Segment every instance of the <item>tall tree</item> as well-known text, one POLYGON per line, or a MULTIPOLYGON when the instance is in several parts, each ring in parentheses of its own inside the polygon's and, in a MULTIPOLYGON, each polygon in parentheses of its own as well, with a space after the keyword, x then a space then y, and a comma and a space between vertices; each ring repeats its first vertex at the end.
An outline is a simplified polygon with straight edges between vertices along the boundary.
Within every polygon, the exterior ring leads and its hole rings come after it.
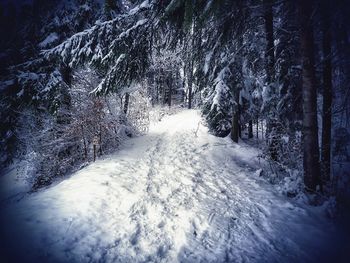
MULTIPOLYGON (((274 44, 273 11, 273 0, 264 0, 264 6, 265 10, 264 14, 265 26, 266 48, 265 54, 266 64, 266 81, 271 94, 273 94, 276 92, 274 83, 275 77, 275 72, 274 68, 275 64, 275 58, 274 51, 275 49, 274 44)), ((267 126, 268 134, 267 132, 268 140, 268 149, 270 157, 273 161, 278 161, 278 155, 277 151, 278 143, 276 122, 275 103, 273 99, 268 107, 267 126)))
POLYGON ((116 12, 120 11, 118 8, 116 0, 105 0, 104 7, 104 15, 106 20, 111 20, 114 16, 116 12))
POLYGON ((322 28, 323 38, 322 42, 323 54, 323 99, 322 122, 322 149, 321 147, 322 173, 323 179, 328 180, 330 179, 331 152, 331 140, 332 118, 332 80, 331 41, 331 33, 330 10, 330 3, 328 0, 324 0, 321 7, 322 13, 322 28))
POLYGON ((302 68, 302 78, 303 88, 302 92, 303 98, 303 154, 304 182, 307 190, 315 191, 317 186, 320 182, 319 171, 320 173, 319 162, 318 128, 317 123, 317 100, 316 79, 314 63, 314 41, 313 32, 312 13, 312 1, 307 1, 299 0, 300 30, 301 28, 301 46, 302 68))
POLYGON ((187 65, 186 66, 186 70, 188 89, 188 108, 191 109, 192 107, 192 101, 193 93, 192 89, 193 83, 193 79, 194 59, 193 55, 194 41, 194 32, 196 29, 196 23, 194 15, 194 1, 190 0, 192 1, 185 1, 185 7, 184 5, 185 10, 184 15, 184 25, 187 32, 186 33, 187 39, 186 52, 187 56, 186 61, 187 65))
POLYGON ((240 121, 239 123, 240 115, 240 110, 239 101, 240 93, 240 89, 236 89, 234 92, 234 102, 232 119, 231 138, 234 142, 238 143, 238 140, 240 136, 240 121))
MULTIPOLYGON (((241 49, 243 45, 243 32, 239 30, 235 33, 237 40, 236 45, 235 56, 235 60, 231 68, 231 72, 235 72, 234 76, 232 77, 233 81, 232 80, 233 85, 231 86, 233 97, 232 117, 231 138, 234 142, 238 143, 238 140, 241 135, 241 111, 240 98, 241 94, 240 94, 244 84, 242 70, 242 60, 241 49)), ((245 21, 243 20, 237 21, 237 24, 245 21)))
POLYGON ((267 42, 266 48, 266 52, 265 54, 266 58, 267 84, 271 84, 274 80, 274 74, 275 76, 274 69, 275 62, 274 49, 274 40, 273 19, 273 11, 272 7, 273 3, 273 0, 264 0, 265 10, 264 16, 265 24, 266 44, 267 42))

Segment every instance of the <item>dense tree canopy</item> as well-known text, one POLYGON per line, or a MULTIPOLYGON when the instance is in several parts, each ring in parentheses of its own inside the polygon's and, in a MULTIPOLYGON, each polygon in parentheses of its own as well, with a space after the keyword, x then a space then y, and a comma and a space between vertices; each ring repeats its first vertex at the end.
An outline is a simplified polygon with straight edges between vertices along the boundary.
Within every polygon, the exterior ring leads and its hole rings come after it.
MULTIPOLYGON (((304 170, 305 184, 308 190, 315 191, 330 180, 332 161, 339 153, 337 142, 330 139, 341 130, 348 135, 349 93, 348 75, 349 47, 349 33, 346 1, 337 1, 332 7, 327 0, 318 2, 259 0, 234 1, 222 0, 105 1, 102 5, 92 0, 83 4, 78 1, 72 6, 64 5, 64 1, 43 2, 35 0, 28 10, 24 5, 18 15, 12 17, 13 7, 0 14, 2 28, 12 22, 16 23, 9 35, 16 45, 12 49, 7 41, 2 40, 1 47, 6 50, 1 67, 4 73, 1 77, 2 111, 1 145, 5 151, 2 161, 7 164, 18 155, 21 144, 18 133, 26 118, 22 113, 29 110, 38 115, 38 126, 44 125, 44 119, 51 118, 53 126, 71 125, 75 116, 74 109, 76 78, 93 83, 84 91, 98 109, 97 101, 103 101, 115 96, 124 114, 128 113, 130 94, 136 91, 141 92, 137 96, 149 98, 152 104, 166 104, 171 106, 175 93, 183 106, 200 108, 210 130, 214 135, 224 137, 230 134, 233 141, 239 142, 239 138, 263 138, 264 155, 275 167, 273 173, 284 170, 284 175, 290 174, 291 169, 304 170), (25 33, 20 40, 14 39, 22 29, 25 33), (316 104, 323 100, 323 111, 316 104), (337 147, 338 152, 331 154, 332 147, 337 147), (89 72, 85 80, 82 75, 85 71, 89 72)), ((87 140, 75 139, 75 150, 84 147, 87 152, 87 140)), ((131 122, 127 117, 118 115, 112 125, 131 122)), ((70 146, 61 155, 69 156, 74 152, 70 146)), ((107 102, 101 106, 104 113, 107 107, 113 112, 107 102)))

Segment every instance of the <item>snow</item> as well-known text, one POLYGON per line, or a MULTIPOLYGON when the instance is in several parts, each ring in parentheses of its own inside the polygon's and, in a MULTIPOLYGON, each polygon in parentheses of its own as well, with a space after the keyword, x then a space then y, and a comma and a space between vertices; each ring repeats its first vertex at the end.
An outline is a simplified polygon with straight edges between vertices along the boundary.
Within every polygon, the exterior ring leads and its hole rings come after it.
POLYGON ((219 73, 217 77, 214 81, 215 88, 214 91, 214 95, 212 101, 211 109, 212 111, 216 105, 218 110, 222 109, 222 104, 227 103, 225 104, 230 104, 230 100, 227 98, 231 97, 228 94, 230 93, 230 89, 226 82, 226 78, 227 78, 231 75, 232 75, 228 67, 224 67, 219 73))
POLYGON ((122 32, 117 38, 117 40, 120 40, 124 38, 129 36, 130 32, 131 32, 137 28, 138 27, 143 25, 148 22, 148 19, 142 19, 138 21, 137 21, 135 25, 134 25, 130 28, 125 31, 122 32))
POLYGON ((39 75, 35 73, 31 72, 21 72, 18 74, 18 78, 22 80, 35 80, 39 79, 39 75))
POLYGON ((228 262, 306 262, 325 258, 325 242, 332 240, 333 226, 323 215, 321 210, 298 203, 279 194, 276 189, 259 178, 264 164, 258 158, 259 151, 245 143, 235 144, 228 138, 218 138, 209 134, 197 110, 184 110, 174 115, 164 116, 160 122, 153 123, 148 135, 129 140, 120 151, 95 162, 55 185, 35 193, 31 193, 20 199, 7 198, 1 205, 1 235, 8 246, 13 246, 13 255, 26 255, 26 261, 39 262, 47 261, 54 262, 228 262))
POLYGON ((14 79, 10 79, 12 80, 2 81, 0 83, 0 90, 2 90, 8 87, 9 86, 13 85, 15 84, 15 80, 14 79))
POLYGON ((16 94, 18 98, 19 97, 20 97, 24 95, 24 89, 22 89, 16 94))
POLYGON ((210 62, 213 54, 213 51, 211 51, 207 53, 205 57, 205 63, 203 69, 203 70, 206 75, 209 69, 210 62))
POLYGON ((28 182, 28 178, 25 178, 25 175, 31 167, 26 161, 21 161, 15 160, 13 164, 8 167, 5 172, 6 176, 0 174, 0 187, 1 185, 0 191, 1 195, 0 196, 0 209, 2 204, 6 200, 10 199, 17 198, 21 199, 30 189, 30 185, 28 182))
POLYGON ((53 32, 49 34, 43 41, 38 44, 38 45, 40 48, 44 48, 48 46, 49 44, 53 43, 59 39, 59 35, 58 37, 57 33, 53 32))
POLYGON ((150 6, 149 0, 147 0, 143 1, 140 5, 138 5, 132 9, 127 13, 130 15, 134 15, 144 9, 150 8, 151 4, 150 6))

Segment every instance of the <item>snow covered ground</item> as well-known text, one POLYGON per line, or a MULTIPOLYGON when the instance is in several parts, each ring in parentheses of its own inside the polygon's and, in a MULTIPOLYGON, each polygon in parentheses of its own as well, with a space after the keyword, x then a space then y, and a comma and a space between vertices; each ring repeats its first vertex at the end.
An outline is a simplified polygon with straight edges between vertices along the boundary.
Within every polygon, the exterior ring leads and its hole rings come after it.
POLYGON ((162 121, 152 126, 148 135, 129 140, 121 150, 78 171, 69 178, 46 189, 18 198, 8 199, 0 203, 3 248, 24 261, 39 262, 47 261, 55 262, 323 262, 333 255, 328 246, 333 240, 335 227, 322 213, 321 209, 300 204, 279 194, 276 189, 257 176, 264 165, 257 157, 259 151, 243 143, 234 144, 227 138, 218 138, 208 134, 207 128, 201 124, 199 112, 194 110, 185 110, 175 115, 164 117, 162 121))

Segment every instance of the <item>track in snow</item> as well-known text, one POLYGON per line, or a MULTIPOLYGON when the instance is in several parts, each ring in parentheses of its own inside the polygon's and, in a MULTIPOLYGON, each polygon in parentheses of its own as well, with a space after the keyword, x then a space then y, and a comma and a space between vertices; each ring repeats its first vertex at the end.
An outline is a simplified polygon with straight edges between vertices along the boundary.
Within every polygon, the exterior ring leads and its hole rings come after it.
POLYGON ((202 124, 198 125, 201 120, 198 111, 187 110, 168 117, 152 127, 148 135, 130 140, 122 150, 85 168, 57 185, 26 197, 20 201, 1 208, 5 236, 15 243, 16 250, 23 250, 27 260, 38 261, 44 260, 68 262, 270 262, 302 262, 320 259, 324 240, 329 238, 324 229, 330 229, 331 225, 321 218, 317 210, 301 206, 278 194, 273 188, 254 175, 261 166, 257 157, 258 151, 242 143, 238 145, 233 143, 227 138, 218 138, 210 135, 202 124))

